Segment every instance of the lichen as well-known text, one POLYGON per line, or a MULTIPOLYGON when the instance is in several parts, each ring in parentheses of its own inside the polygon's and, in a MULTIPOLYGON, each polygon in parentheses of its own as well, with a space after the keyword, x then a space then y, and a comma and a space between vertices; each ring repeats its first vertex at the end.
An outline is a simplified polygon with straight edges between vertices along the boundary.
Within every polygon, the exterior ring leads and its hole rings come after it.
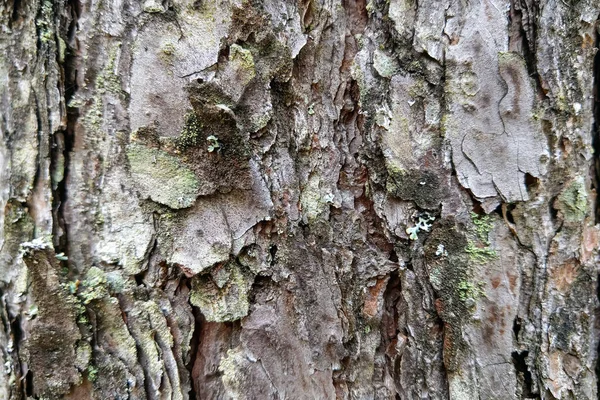
POLYGON ((330 209, 331 193, 325 191, 326 189, 322 187, 321 178, 319 175, 313 174, 308 179, 308 181, 302 189, 300 200, 303 214, 306 218, 307 222, 311 222, 316 220, 330 209))
POLYGON ((238 349, 229 349, 226 356, 221 359, 219 366, 219 370, 222 374, 222 380, 224 385, 227 389, 228 394, 232 395, 233 398, 243 398, 242 391, 242 382, 243 376, 241 372, 244 370, 244 364, 248 362, 246 356, 238 349))
POLYGON ((209 135, 206 140, 207 140, 208 144, 207 149, 208 152, 215 152, 215 151, 219 152, 221 148, 217 137, 213 135, 209 135))
MULTIPOLYGON (((435 220, 435 217, 430 215, 430 214, 425 212, 418 216, 418 220, 413 227, 409 227, 406 229, 406 233, 409 234, 409 238, 412 240, 418 240, 418 233, 422 231, 428 232, 431 227, 431 223, 435 220)), ((436 253, 437 255, 437 250, 436 253)))
POLYGON ((564 219, 568 222, 579 222, 584 220, 587 214, 588 203, 587 196, 587 192, 584 180, 582 177, 578 177, 567 186, 558 197, 555 207, 561 211, 564 219))
MULTIPOLYGON (((121 45, 118 43, 109 50, 108 60, 104 67, 98 74, 95 80, 96 95, 91 100, 91 104, 83 116, 82 121, 86 130, 93 132, 100 132, 103 124, 104 106, 103 95, 110 94, 119 97, 124 97, 125 93, 122 88, 120 77, 117 71, 117 59, 121 45)), ((81 106, 84 104, 76 99, 69 104, 70 107, 76 107, 81 106)))
POLYGON ((467 246, 464 251, 469 254, 471 261, 478 263, 483 264, 497 257, 497 252, 488 246, 482 247, 478 247, 473 241, 469 241, 467 246))
POLYGON ((489 234, 492 228, 493 228, 493 224, 489 215, 479 215, 471 211, 471 218, 473 223, 475 227, 475 231, 479 239, 488 245, 489 245, 489 234))
POLYGON ((247 50, 240 46, 236 44, 232 44, 230 47, 230 53, 229 57, 230 61, 234 61, 237 65, 241 67, 245 70, 251 72, 251 75, 254 75, 255 65, 254 59, 251 51, 247 50))
POLYGON ((106 273, 97 267, 91 267, 88 271, 84 280, 79 284, 78 296, 85 305, 89 304, 91 301, 103 298, 108 296, 106 273))
POLYGON ((175 209, 188 208, 194 203, 197 196, 200 184, 194 172, 182 164, 179 159, 161 150, 133 143, 128 146, 127 154, 131 170, 131 175, 136 186, 142 196, 175 209))
POLYGON ((457 288, 458 296, 461 301, 466 302, 469 300, 475 300, 485 294, 481 287, 481 284, 474 284, 468 281, 462 281, 458 283, 457 288))
POLYGON ((229 262, 225 264, 215 267, 210 274, 200 275, 196 276, 192 282, 192 290, 190 294, 190 302, 199 308, 207 320, 216 322, 235 321, 247 315, 249 308, 249 301, 248 296, 255 276, 238 264, 234 262, 229 262))
POLYGON ((53 1, 45 0, 42 4, 40 9, 40 13, 38 18, 36 18, 36 25, 38 29, 41 42, 46 43, 53 42, 55 37, 54 30, 54 25, 53 20, 54 16, 53 5, 53 1))
POLYGON ((473 212, 472 211, 471 217, 474 227, 473 232, 476 236, 473 238, 468 240, 468 244, 465 248, 465 252, 469 255, 471 261, 480 264, 484 264, 497 257, 497 253, 491 246, 489 238, 489 234, 493 226, 493 225, 490 215, 479 215, 473 212))
POLYGON ((95 82, 98 93, 103 94, 108 92, 118 96, 125 94, 122 89, 120 77, 117 71, 117 59, 120 47, 120 43, 111 48, 108 55, 108 60, 101 72, 97 77, 95 82))
POLYGON ((379 75, 385 78, 390 78, 395 75, 398 71, 399 67, 397 61, 393 58, 389 56, 382 51, 376 50, 374 53, 373 61, 373 65, 375 69, 379 75))

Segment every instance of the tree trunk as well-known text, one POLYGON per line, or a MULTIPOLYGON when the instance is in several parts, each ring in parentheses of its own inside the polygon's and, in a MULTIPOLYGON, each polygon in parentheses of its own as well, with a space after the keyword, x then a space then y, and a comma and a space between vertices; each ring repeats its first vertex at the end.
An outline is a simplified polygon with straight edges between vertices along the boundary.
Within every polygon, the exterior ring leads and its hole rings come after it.
POLYGON ((1 31, 0 216, 0 363, 0 399, 579 399, 598 399, 599 293, 598 289, 600 229, 596 197, 600 144, 594 118, 600 120, 598 0, 145 0, 3 0, 0 4, 1 31))

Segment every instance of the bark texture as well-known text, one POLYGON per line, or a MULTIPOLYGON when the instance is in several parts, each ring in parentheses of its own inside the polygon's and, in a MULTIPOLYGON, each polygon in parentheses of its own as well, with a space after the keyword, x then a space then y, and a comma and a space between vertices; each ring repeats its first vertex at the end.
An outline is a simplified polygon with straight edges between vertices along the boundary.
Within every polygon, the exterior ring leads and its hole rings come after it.
POLYGON ((598 139, 600 58, 597 54, 600 4, 594 0, 33 0, 0 1, 0 138, 0 399, 527 399, 598 399, 599 324, 598 257, 600 234, 596 199, 598 139))

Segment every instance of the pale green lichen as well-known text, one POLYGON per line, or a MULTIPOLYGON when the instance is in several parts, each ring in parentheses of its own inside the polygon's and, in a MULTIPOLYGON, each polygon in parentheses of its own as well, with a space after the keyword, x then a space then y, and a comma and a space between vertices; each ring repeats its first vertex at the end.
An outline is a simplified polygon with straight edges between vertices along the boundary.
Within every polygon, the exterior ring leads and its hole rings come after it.
MULTIPOLYGON (((97 76, 95 82, 95 86, 97 94, 92 98, 92 104, 85 113, 82 119, 83 124, 86 129, 93 132, 100 132, 102 128, 104 111, 104 106, 103 95, 108 93, 121 98, 126 93, 122 90, 121 81, 117 69, 117 58, 119 53, 120 43, 110 48, 108 56, 108 60, 104 67, 97 76)), ((74 101, 68 106, 73 107, 84 105, 79 101, 74 101)))
POLYGON ((95 382, 98 376, 98 368, 92 365, 89 365, 87 369, 87 376, 89 381, 91 382, 95 382))
POLYGON ((230 52, 229 59, 247 71, 250 71, 253 76, 255 68, 255 63, 251 52, 236 44, 232 44, 230 48, 230 52))
POLYGON ((42 3, 39 17, 36 20, 36 25, 39 31, 40 39, 42 43, 48 43, 54 41, 54 25, 53 20, 54 16, 53 5, 53 1, 46 0, 42 3))
POLYGON ((171 56, 175 54, 176 49, 173 43, 167 43, 163 45, 161 49, 162 53, 167 56, 171 56))
POLYGON ((475 231, 479 239, 487 245, 490 245, 489 238, 489 234, 492 228, 493 228, 493 224, 489 215, 479 215, 471 211, 471 218, 473 223, 475 227, 475 231))
POLYGON ((588 202, 587 197, 587 192, 584 180, 582 177, 578 177, 567 186, 558 197, 556 207, 561 211, 564 218, 567 222, 579 222, 584 220, 587 214, 588 202))
POLYGON ((207 151, 209 152, 220 151, 221 148, 217 137, 213 135, 209 135, 206 139, 208 143, 207 151))
POLYGON ((82 340, 77 343, 76 354, 74 364, 78 369, 78 370, 83 371, 90 367, 90 362, 92 358, 92 349, 90 343, 84 340, 82 340))
POLYGON ((447 257, 448 255, 448 253, 445 248, 444 244, 440 243, 437 248, 436 251, 435 255, 439 257, 447 257))
POLYGON ((117 58, 119 53, 120 45, 119 43, 110 49, 107 62, 103 69, 96 79, 96 90, 101 94, 108 92, 119 96, 123 94, 120 77, 117 71, 117 58))
POLYGON ((229 349, 226 356, 221 359, 218 370, 222 373, 222 381, 228 392, 233 398, 244 398, 241 387, 243 377, 240 371, 243 371, 244 365, 249 361, 245 355, 237 348, 235 349, 229 349))
POLYGON ((463 303, 470 299, 476 300, 478 298, 484 295, 484 292, 481 284, 477 285, 467 281, 462 281, 458 283, 457 289, 459 298, 463 303))
POLYGON ((497 257, 497 253, 491 246, 489 238, 489 234, 493 226, 491 217, 487 215, 479 215, 472 212, 471 217, 474 226, 475 240, 469 240, 465 251, 473 262, 481 264, 489 262, 497 257))
POLYGON ((478 247, 473 241, 469 241, 467 246, 464 251, 469 254, 471 260, 477 263, 485 263, 497 257, 497 252, 488 246, 482 247, 478 247))
POLYGON ((173 68, 177 50, 174 44, 169 41, 161 46, 159 53, 158 51, 158 56, 165 65, 170 67, 166 69, 167 74, 171 76, 173 75, 173 68))
POLYGON ((373 58, 373 66, 379 75, 385 78, 390 78, 398 72, 399 68, 398 64, 395 58, 390 57, 382 51, 378 50, 375 50, 373 58))
POLYGON ((221 322, 238 320, 248 314, 249 306, 249 301, 248 297, 255 276, 235 262, 230 262, 212 271, 211 276, 205 275, 200 275, 195 277, 192 283, 192 290, 190 294, 190 302, 194 305, 200 308, 207 321, 221 322))
POLYGON ((422 231, 428 232, 431 227, 431 223, 435 220, 435 217, 430 215, 429 213, 425 212, 418 216, 418 220, 413 227, 409 227, 405 230, 411 240, 418 240, 418 233, 422 231))
POLYGON ((182 164, 179 159, 161 150, 133 143, 129 145, 127 152, 133 180, 142 196, 175 209, 188 208, 194 203, 200 188, 200 184, 194 172, 182 164))
POLYGON ((320 216, 329 211, 331 203, 331 195, 330 191, 322 187, 321 177, 316 174, 312 174, 309 178, 306 186, 302 189, 300 201, 301 201, 302 211, 308 222, 312 222, 318 219, 320 216))
POLYGON ((79 287, 78 296, 84 305, 88 305, 91 301, 103 298, 108 296, 106 273, 97 267, 91 267, 88 271, 84 280, 80 283, 79 287))

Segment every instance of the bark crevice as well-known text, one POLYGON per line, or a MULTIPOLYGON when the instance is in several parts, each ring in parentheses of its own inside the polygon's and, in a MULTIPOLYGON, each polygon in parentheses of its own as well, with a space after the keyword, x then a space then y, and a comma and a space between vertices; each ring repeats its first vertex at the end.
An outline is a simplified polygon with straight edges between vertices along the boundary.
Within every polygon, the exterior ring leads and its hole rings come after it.
POLYGON ((55 133, 52 137, 52 143, 50 163, 50 170, 52 174, 52 180, 53 202, 52 206, 53 214, 53 243, 57 251, 69 256, 68 233, 68 228, 65 216, 65 203, 68 196, 68 185, 69 171, 71 162, 70 155, 74 148, 75 132, 79 117, 79 111, 77 107, 72 107, 70 103, 78 89, 77 78, 77 69, 78 55, 76 35, 80 5, 78 0, 69 0, 66 4, 66 9, 68 16, 61 24, 59 33, 67 46, 64 59, 61 64, 62 70, 62 87, 65 116, 65 128, 55 133))

